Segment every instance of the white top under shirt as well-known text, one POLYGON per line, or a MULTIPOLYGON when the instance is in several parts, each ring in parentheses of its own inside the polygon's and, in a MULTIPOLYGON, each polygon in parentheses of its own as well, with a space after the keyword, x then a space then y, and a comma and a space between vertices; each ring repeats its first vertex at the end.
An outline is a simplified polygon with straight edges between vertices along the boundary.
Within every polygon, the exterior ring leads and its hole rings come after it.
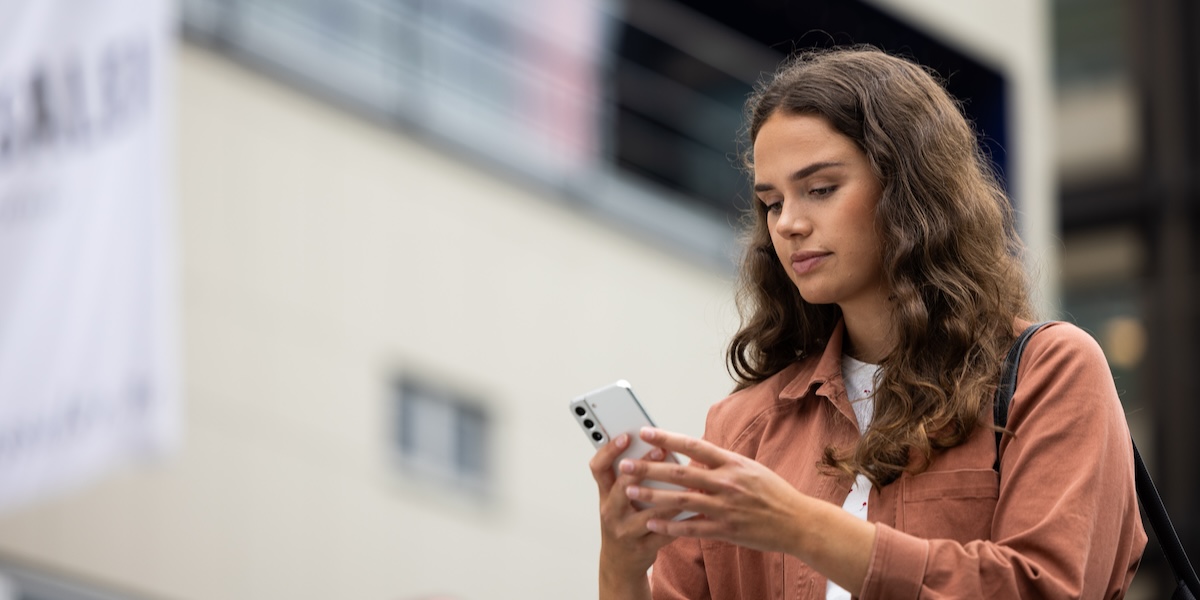
MULTIPOLYGON (((842 356, 842 372, 848 399, 854 411, 860 435, 868 429, 873 415, 873 401, 874 379, 879 370, 879 366, 857 360, 847 355, 842 356)), ((867 519, 869 493, 871 488, 871 481, 859 473, 843 505, 843 510, 863 520, 867 519)), ((827 581, 826 600, 850 600, 851 596, 849 592, 831 581, 827 581)))

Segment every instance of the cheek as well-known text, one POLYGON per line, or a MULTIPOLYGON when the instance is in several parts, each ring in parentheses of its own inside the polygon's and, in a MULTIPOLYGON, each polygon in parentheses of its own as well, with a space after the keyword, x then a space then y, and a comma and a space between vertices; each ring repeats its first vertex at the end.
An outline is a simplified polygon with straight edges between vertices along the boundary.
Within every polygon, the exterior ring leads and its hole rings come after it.
POLYGON ((785 277, 792 278, 794 274, 790 267, 790 257, 783 255, 782 256, 777 250, 775 254, 776 258, 776 263, 777 267, 783 270, 785 277))
POLYGON ((795 273, 791 270, 790 259, 790 251, 787 247, 776 243, 776 239, 772 237, 772 246, 776 264, 778 268, 782 269, 784 276, 790 279, 794 279, 795 273))
POLYGON ((874 217, 873 213, 865 213, 854 219, 855 227, 853 235, 855 242, 855 246, 860 254, 878 257, 882 246, 882 241, 879 233, 874 226, 874 217))
POLYGON ((769 235, 771 244, 774 252, 778 260, 785 263, 785 257, 790 257, 790 251, 788 251, 786 245, 782 243, 781 238, 774 233, 774 231, 769 229, 770 234, 769 235))

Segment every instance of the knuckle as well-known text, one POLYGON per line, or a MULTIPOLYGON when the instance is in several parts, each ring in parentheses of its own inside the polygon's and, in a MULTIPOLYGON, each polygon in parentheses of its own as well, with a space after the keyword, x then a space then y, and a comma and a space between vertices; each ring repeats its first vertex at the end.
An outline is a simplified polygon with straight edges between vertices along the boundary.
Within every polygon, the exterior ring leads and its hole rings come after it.
POLYGON ((736 488, 736 483, 734 479, 727 475, 719 475, 713 479, 714 486, 723 491, 729 491, 736 488))
POLYGON ((696 527, 691 523, 687 521, 681 521, 677 522, 671 522, 667 525, 672 535, 685 537, 694 535, 696 532, 696 527))

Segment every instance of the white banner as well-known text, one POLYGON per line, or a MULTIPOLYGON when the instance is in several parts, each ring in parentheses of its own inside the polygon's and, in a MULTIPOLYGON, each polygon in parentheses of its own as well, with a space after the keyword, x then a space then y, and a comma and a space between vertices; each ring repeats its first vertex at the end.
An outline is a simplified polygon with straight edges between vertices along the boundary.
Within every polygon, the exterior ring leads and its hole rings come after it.
POLYGON ((177 442, 179 429, 173 205, 168 197, 168 85, 175 33, 170 0, 0 0, 0 511, 88 481, 118 465, 167 450, 177 442))

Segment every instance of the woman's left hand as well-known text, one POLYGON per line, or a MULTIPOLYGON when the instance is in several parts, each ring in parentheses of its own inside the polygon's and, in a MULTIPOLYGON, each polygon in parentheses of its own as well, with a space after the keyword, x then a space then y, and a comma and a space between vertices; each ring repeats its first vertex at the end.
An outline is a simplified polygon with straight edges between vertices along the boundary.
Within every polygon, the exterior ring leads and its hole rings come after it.
POLYGON ((813 501, 762 464, 699 439, 646 427, 640 433, 642 439, 667 451, 685 455, 693 461, 688 465, 625 459, 619 466, 623 473, 635 475, 640 479, 668 482, 685 487, 689 491, 671 491, 641 486, 629 486, 626 492, 629 497, 661 507, 698 512, 703 516, 681 521, 655 519, 646 523, 649 530, 673 536, 684 536, 720 540, 759 550, 796 553, 795 545, 803 533, 806 503, 813 501))

